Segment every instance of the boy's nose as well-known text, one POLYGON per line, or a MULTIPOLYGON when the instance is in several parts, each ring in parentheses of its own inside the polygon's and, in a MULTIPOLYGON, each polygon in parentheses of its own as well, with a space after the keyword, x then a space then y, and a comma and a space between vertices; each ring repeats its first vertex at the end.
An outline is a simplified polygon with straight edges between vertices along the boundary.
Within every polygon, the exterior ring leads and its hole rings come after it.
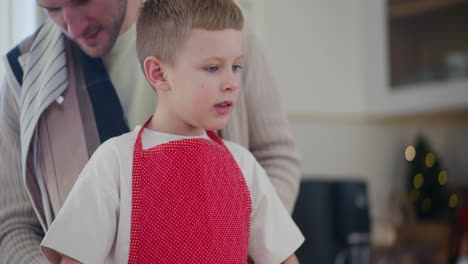
POLYGON ((231 71, 226 71, 224 81, 223 87, 223 91, 234 91, 238 89, 239 87, 240 80, 239 75, 231 71))
POLYGON ((76 39, 77 39, 82 36, 88 26, 88 22, 85 16, 83 16, 79 10, 78 11, 76 7, 70 7, 66 8, 63 8, 63 18, 66 26, 65 30, 66 29, 71 38, 76 39))

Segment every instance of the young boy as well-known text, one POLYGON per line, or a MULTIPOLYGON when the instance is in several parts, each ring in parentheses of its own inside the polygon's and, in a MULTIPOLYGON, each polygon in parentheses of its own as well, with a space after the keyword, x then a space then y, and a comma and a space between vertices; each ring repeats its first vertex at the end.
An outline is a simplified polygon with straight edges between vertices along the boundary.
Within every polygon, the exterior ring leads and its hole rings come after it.
POLYGON ((147 79, 157 92, 157 107, 153 116, 141 127, 137 127, 134 131, 109 140, 99 147, 83 171, 42 242, 42 250, 51 263, 247 263, 248 256, 256 263, 297 263, 294 253, 303 241, 303 237, 277 196, 264 171, 249 152, 237 144, 221 140, 214 132, 224 127, 239 95, 240 72, 242 67, 242 35, 243 19, 241 11, 232 0, 146 0, 137 21, 137 52, 147 79))

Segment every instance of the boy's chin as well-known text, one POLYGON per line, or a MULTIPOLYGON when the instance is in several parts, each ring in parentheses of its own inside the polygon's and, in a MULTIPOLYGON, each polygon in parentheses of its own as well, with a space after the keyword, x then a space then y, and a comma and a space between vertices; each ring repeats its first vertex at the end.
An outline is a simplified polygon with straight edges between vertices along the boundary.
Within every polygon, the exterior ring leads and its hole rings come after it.
POLYGON ((204 130, 208 131, 217 131, 221 130, 226 126, 212 126, 214 127, 210 127, 204 130))
POLYGON ((209 131, 217 131, 225 128, 228 122, 229 118, 228 116, 222 116, 224 117, 220 117, 214 118, 210 120, 206 120, 205 122, 199 123, 199 127, 202 127, 204 130, 209 131))
POLYGON ((223 124, 219 124, 208 126, 206 127, 205 130, 210 131, 217 131, 222 129, 225 128, 226 124, 227 123, 221 123, 223 124))

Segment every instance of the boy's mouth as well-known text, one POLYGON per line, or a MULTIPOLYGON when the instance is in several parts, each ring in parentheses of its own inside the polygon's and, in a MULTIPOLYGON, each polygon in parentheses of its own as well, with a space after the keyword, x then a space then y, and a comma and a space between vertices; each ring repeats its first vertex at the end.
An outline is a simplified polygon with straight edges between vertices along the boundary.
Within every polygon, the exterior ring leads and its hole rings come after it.
POLYGON ((233 105, 232 101, 224 101, 222 102, 214 105, 214 106, 218 114, 222 114, 222 115, 230 113, 231 110, 233 105))
POLYGON ((221 104, 216 104, 215 107, 224 107, 231 106, 231 104, 227 103, 219 103, 221 104))

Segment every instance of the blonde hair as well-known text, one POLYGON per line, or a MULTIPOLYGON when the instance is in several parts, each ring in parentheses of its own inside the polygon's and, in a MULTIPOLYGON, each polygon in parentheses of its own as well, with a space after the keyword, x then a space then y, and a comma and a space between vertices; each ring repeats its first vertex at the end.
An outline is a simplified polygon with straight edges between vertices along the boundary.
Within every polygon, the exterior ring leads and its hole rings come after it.
POLYGON ((137 36, 136 45, 138 57, 142 65, 147 56, 155 56, 165 63, 172 65, 175 61, 175 56, 177 51, 187 38, 191 29, 204 29, 213 31, 228 29, 242 30, 244 22, 242 13, 240 9, 233 0, 146 0, 141 8, 139 17, 137 23, 137 36))

